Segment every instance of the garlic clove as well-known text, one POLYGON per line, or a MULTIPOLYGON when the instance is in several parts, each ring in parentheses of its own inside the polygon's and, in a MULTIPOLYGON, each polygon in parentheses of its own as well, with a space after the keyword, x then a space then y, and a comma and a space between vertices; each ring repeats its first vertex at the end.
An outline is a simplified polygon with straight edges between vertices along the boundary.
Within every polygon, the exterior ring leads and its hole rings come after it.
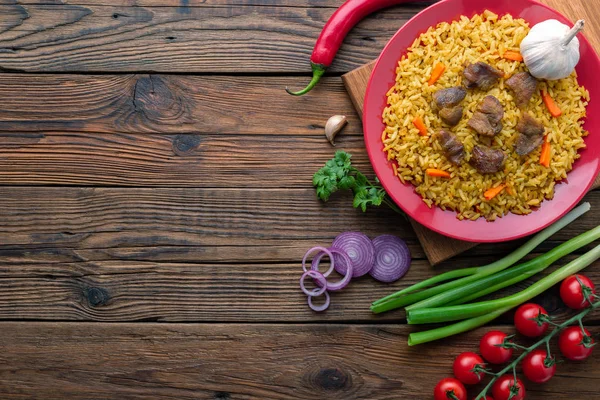
POLYGON ((334 140, 336 136, 343 128, 348 122, 346 116, 342 115, 335 115, 330 117, 327 122, 325 126, 325 135, 328 140, 332 146, 335 146, 334 140))

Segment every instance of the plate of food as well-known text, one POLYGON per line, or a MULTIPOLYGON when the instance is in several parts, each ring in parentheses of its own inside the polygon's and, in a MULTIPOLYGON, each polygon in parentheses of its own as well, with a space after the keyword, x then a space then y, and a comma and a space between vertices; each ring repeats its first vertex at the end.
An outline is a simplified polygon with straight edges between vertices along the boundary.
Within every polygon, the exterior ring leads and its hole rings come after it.
POLYGON ((596 77, 600 61, 590 44, 582 35, 583 21, 573 23, 554 10, 533 0, 443 0, 422 11, 405 24, 386 45, 373 70, 366 93, 363 120, 366 148, 377 177, 391 198, 411 217, 432 230, 457 239, 478 242, 497 242, 515 239, 537 232, 558 219, 576 205, 590 188, 600 169, 600 88, 596 77))

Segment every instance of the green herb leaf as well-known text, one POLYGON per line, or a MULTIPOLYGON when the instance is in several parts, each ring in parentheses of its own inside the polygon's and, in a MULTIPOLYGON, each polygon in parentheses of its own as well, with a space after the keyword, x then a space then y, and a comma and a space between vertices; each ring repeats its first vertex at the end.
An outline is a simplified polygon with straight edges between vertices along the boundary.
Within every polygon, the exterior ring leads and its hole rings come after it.
POLYGON ((315 186, 317 195, 322 201, 328 201, 331 195, 338 190, 352 190, 354 195, 353 206, 365 212, 368 206, 378 206, 385 202, 386 193, 382 187, 378 185, 374 185, 369 182, 365 175, 352 166, 351 161, 351 155, 343 151, 337 151, 332 159, 328 160, 325 165, 313 175, 313 185, 315 186))

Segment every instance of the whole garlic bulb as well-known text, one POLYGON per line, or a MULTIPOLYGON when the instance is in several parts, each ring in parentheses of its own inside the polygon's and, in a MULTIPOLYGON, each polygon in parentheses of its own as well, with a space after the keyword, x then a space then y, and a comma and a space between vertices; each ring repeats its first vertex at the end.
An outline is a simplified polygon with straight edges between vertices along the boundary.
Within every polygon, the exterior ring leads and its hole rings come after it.
POLYGON ((576 36, 583 28, 584 24, 583 20, 577 21, 572 28, 554 19, 550 19, 537 24, 533 26, 528 34, 522 41, 520 47, 520 51, 526 65, 533 76, 540 79, 555 80, 564 78, 570 75, 573 71, 580 58, 579 49, 579 42, 576 36))

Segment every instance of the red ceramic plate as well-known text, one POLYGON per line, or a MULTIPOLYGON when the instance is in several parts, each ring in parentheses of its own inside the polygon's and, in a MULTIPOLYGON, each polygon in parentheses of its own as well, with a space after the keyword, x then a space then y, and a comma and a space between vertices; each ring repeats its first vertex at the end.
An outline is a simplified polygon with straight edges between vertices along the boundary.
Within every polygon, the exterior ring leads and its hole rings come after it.
POLYGON ((444 235, 463 240, 475 242, 497 242, 515 239, 537 232, 558 219, 578 203, 590 188, 600 168, 600 86, 597 76, 600 69, 600 60, 587 40, 579 34, 581 59, 576 68, 579 83, 587 88, 591 97, 587 110, 587 116, 584 127, 590 134, 585 140, 587 148, 580 152, 581 157, 575 164, 566 181, 556 186, 554 199, 543 203, 537 211, 525 216, 509 214, 490 223, 482 218, 476 221, 457 220, 455 211, 442 211, 439 207, 428 208, 410 184, 404 184, 396 177, 382 149, 381 133, 384 128, 381 116, 387 100, 386 93, 395 81, 395 68, 400 57, 418 36, 432 26, 444 21, 450 22, 462 15, 470 17, 487 9, 501 15, 508 13, 526 20, 532 25, 547 19, 556 19, 571 26, 571 22, 556 11, 533 0, 442 0, 416 15, 399 30, 384 48, 373 70, 366 93, 363 117, 363 126, 367 151, 376 174, 389 195, 409 216, 425 226, 444 235))

